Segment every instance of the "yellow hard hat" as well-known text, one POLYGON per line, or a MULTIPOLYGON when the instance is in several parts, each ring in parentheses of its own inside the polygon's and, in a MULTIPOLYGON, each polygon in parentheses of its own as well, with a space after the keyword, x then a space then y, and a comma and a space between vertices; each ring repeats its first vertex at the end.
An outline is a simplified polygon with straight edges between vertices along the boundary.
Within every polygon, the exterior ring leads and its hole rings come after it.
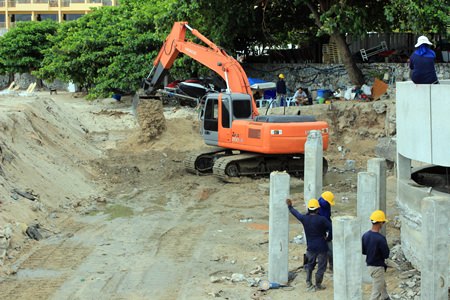
POLYGON ((279 74, 279 78, 284 79, 285 78, 284 74, 280 73, 282 74, 279 74))
POLYGON ((318 200, 313 198, 308 201, 308 210, 315 210, 319 208, 320 206, 318 200))
POLYGON ((370 219, 373 224, 383 222, 388 222, 388 220, 387 220, 384 212, 380 210, 376 210, 371 214, 370 219))
POLYGON ((334 206, 335 204, 334 198, 334 194, 333 193, 329 191, 326 191, 322 193, 321 197, 325 200, 331 205, 334 206))

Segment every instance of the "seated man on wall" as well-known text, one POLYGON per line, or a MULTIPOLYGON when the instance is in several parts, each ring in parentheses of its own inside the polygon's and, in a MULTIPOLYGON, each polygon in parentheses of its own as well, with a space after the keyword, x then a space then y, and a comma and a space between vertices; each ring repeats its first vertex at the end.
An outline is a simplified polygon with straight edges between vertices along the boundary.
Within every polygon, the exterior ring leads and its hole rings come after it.
POLYGON ((299 87, 295 93, 293 97, 294 101, 295 100, 297 105, 307 105, 309 104, 309 100, 307 95, 305 91, 300 87, 299 87))

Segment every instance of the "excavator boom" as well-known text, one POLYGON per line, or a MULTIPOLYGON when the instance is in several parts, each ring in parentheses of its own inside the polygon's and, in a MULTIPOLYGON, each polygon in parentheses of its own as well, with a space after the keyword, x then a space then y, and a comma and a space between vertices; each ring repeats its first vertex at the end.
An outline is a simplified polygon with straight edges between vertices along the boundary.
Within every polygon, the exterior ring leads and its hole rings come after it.
MULTIPOLYGON (((245 72, 237 60, 232 57, 195 29, 192 29, 187 22, 175 22, 170 33, 166 39, 154 62, 154 71, 147 79, 148 88, 145 93, 152 93, 162 80, 169 70, 180 53, 182 53, 188 56, 212 70, 225 80, 227 87, 227 92, 248 94, 252 96, 250 85, 245 72), (186 33, 188 30, 208 46, 203 46, 186 40, 186 33)), ((252 106, 253 116, 259 115, 255 101, 252 99, 252 106)))

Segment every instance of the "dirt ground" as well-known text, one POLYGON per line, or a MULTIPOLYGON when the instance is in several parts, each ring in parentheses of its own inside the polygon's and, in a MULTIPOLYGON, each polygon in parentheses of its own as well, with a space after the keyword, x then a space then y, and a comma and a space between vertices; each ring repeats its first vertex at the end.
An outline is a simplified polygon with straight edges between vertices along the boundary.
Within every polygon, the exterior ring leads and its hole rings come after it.
MULTIPOLYGON (((289 268, 296 276, 287 288, 258 292, 258 280, 267 279, 268 261, 268 223, 269 179, 244 179, 238 184, 225 183, 211 176, 197 176, 184 171, 183 160, 189 152, 205 147, 201 138, 195 109, 153 107, 153 111, 164 110, 165 120, 151 113, 145 118, 159 123, 154 131, 142 131, 131 112, 129 99, 118 102, 111 99, 89 102, 66 92, 51 96, 46 92, 39 92, 34 96, 0 95, 0 229, 6 229, 7 251, 2 263, 0 282, 0 299, 300 299, 333 299, 333 273, 327 270, 324 282, 326 290, 312 293, 305 290, 305 275, 301 268, 305 244, 289 243, 289 268), (28 238, 24 233, 25 228, 37 224, 44 238, 38 241, 28 238)), ((332 124, 330 149, 325 153, 331 169, 324 179, 324 188, 334 192, 337 200, 332 215, 356 215, 356 172, 365 170, 368 158, 373 157, 377 138, 386 135, 386 116, 357 103, 337 103, 333 111, 326 105, 310 107, 332 124), (347 159, 356 160, 356 170, 344 170, 347 159)), ((388 217, 394 221, 396 180, 393 171, 388 171, 388 217)), ((291 196, 300 210, 303 199, 303 180, 291 178, 291 196)), ((400 269, 389 268, 387 273, 388 291, 398 291, 400 269)), ((399 229, 391 221, 388 225, 388 240, 391 246, 399 242, 399 229)), ((302 226, 291 216, 290 240, 302 233, 302 226)), ((363 292, 367 297, 370 286, 365 286, 363 292)))

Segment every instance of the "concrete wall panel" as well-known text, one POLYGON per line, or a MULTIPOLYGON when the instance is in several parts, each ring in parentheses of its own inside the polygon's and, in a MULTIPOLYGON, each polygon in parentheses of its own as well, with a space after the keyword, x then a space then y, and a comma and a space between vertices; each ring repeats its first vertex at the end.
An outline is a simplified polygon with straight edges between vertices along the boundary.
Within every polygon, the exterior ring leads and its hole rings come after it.
POLYGON ((428 163, 432 162, 431 141, 431 130, 430 85, 417 85, 410 81, 405 82, 397 82, 396 108, 397 116, 397 148, 399 153, 406 157, 416 160, 428 163))
POLYGON ((442 81, 441 84, 431 86, 431 103, 432 125, 432 164, 450 167, 450 119, 449 121, 450 113, 450 81, 442 81))

